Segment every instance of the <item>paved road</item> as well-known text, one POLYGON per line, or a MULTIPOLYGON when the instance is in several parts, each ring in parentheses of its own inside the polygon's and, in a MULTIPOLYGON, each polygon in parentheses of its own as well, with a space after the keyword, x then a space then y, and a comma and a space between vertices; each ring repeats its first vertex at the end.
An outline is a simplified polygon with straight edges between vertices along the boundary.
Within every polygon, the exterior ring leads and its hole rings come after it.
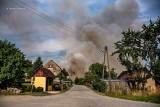
POLYGON ((0 96, 0 107, 160 107, 160 104, 156 104, 144 102, 134 101, 120 99, 107 97, 108 96, 102 96, 95 93, 86 87, 84 86, 78 85, 74 85, 71 90, 65 93, 61 94, 45 96, 33 96, 27 95, 21 96, 23 95, 17 96, 0 96))

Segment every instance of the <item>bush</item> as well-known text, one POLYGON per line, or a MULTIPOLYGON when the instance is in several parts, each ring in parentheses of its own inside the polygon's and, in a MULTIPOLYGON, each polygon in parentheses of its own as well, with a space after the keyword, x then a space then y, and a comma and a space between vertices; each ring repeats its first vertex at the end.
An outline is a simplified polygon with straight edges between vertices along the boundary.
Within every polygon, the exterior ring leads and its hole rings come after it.
MULTIPOLYGON (((22 91, 25 92, 30 92, 32 88, 32 85, 23 85, 22 87, 22 91)), ((34 85, 33 86, 33 90, 31 91, 35 91, 35 89, 36 89, 34 85)))
POLYGON ((106 83, 102 81, 97 81, 99 82, 94 81, 96 82, 93 82, 92 86, 94 90, 96 90, 100 92, 105 92, 106 88, 106 83))
POLYGON ((36 92, 43 92, 43 87, 37 87, 36 92))

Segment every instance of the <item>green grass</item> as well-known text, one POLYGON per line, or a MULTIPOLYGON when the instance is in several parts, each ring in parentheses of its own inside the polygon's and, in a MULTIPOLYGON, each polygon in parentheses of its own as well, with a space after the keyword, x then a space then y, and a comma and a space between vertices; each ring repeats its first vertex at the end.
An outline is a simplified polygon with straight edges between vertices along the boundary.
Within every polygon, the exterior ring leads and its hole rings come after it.
POLYGON ((13 95, 29 95, 40 96, 49 95, 49 93, 43 92, 32 92, 34 93, 29 92, 25 92, 16 94, 16 93, 5 92, 1 93, 3 92, 0 92, 0 96, 13 95))
POLYGON ((117 92, 104 92, 106 93, 99 92, 95 90, 92 89, 94 88, 90 88, 91 90, 100 95, 112 97, 117 98, 130 100, 139 101, 148 102, 160 104, 160 94, 147 95, 147 94, 140 96, 135 96, 130 93, 126 93, 126 95, 121 94, 123 93, 117 92))
POLYGON ((157 94, 151 95, 146 95, 138 96, 134 96, 131 94, 122 95, 122 94, 114 92, 106 92, 105 95, 108 96, 118 98, 130 100, 138 101, 142 101, 147 102, 156 103, 160 104, 160 94, 156 95, 157 94))

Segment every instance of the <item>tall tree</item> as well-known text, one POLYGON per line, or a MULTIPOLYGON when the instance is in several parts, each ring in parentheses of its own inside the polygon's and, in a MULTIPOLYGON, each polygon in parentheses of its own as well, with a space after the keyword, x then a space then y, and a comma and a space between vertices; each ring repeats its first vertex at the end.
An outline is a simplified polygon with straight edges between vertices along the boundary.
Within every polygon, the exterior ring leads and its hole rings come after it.
MULTIPOLYGON (((89 67, 89 71, 93 73, 98 75, 100 79, 101 78, 102 78, 103 64, 101 64, 97 62, 98 63, 94 63, 89 67)), ((104 68, 104 78, 107 79, 108 77, 108 72, 106 70, 106 65, 104 68)))
POLYGON ((25 73, 25 78, 31 78, 31 76, 34 72, 34 68, 32 63, 33 62, 27 59, 26 61, 25 59, 23 66, 23 70, 25 73))
POLYGON ((150 20, 150 22, 148 26, 147 25, 143 25, 142 28, 143 30, 141 35, 143 43, 142 54, 142 56, 141 56, 146 63, 145 64, 145 68, 148 74, 152 76, 159 84, 160 86, 160 81, 159 77, 160 73, 160 70, 158 66, 160 66, 160 65, 156 65, 159 64, 160 54, 160 47, 158 47, 158 44, 160 44, 160 38, 158 38, 160 34, 160 17, 158 17, 157 21, 154 22, 150 20))
POLYGON ((11 44, 13 43, 6 41, 8 40, 2 41, 4 40, 0 40, 0 70, 1 68, 0 73, 0 86, 1 88, 13 85, 15 82, 15 81, 24 77, 23 64, 25 60, 25 55, 14 45, 16 44, 11 44))
MULTIPOLYGON (((103 64, 101 64, 97 62, 98 63, 94 63, 89 67, 89 71, 90 72, 99 76, 99 78, 102 78, 103 64)), ((117 72, 116 74, 113 68, 111 70, 110 68, 111 78, 112 79, 116 79, 117 77, 117 72)), ((107 79, 108 79, 109 74, 108 73, 106 69, 106 65, 104 68, 104 78, 107 79)), ((88 75, 89 74, 91 73, 88 73, 88 75)))
POLYGON ((118 59, 122 65, 124 65, 128 71, 132 72, 130 73, 138 72, 138 81, 142 83, 143 89, 144 87, 148 76, 151 76, 156 80, 160 81, 157 77, 160 72, 160 70, 159 69, 155 67, 158 62, 155 61, 158 60, 160 53, 160 49, 158 48, 158 44, 160 43, 158 39, 158 35, 160 35, 160 19, 158 16, 158 20, 155 22, 150 21, 149 25, 143 25, 141 30, 135 31, 131 29, 127 29, 129 30, 127 31, 122 32, 123 36, 121 40, 115 43, 116 49, 116 51, 112 54, 118 54, 118 59))
POLYGON ((60 80, 67 80, 68 79, 67 76, 69 76, 67 71, 66 71, 64 67, 61 72, 58 76, 60 80))
POLYGON ((43 67, 43 63, 41 59, 41 57, 38 57, 33 64, 34 68, 34 70, 38 69, 39 67, 43 67))

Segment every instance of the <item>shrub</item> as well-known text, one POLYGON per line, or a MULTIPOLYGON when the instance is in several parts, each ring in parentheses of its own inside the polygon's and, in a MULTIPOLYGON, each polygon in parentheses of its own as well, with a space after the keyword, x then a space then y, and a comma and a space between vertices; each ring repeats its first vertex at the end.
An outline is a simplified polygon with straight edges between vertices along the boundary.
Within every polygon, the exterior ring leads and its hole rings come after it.
POLYGON ((99 82, 94 81, 96 82, 93 82, 92 86, 94 90, 96 90, 100 92, 105 92, 106 88, 106 83, 102 81, 97 81, 99 82))
POLYGON ((43 87, 37 87, 36 92, 43 92, 43 87))
POLYGON ((30 92, 31 90, 34 91, 36 90, 34 89, 36 89, 34 85, 33 86, 33 90, 32 89, 32 85, 23 85, 22 87, 22 91, 25 92, 30 92))

